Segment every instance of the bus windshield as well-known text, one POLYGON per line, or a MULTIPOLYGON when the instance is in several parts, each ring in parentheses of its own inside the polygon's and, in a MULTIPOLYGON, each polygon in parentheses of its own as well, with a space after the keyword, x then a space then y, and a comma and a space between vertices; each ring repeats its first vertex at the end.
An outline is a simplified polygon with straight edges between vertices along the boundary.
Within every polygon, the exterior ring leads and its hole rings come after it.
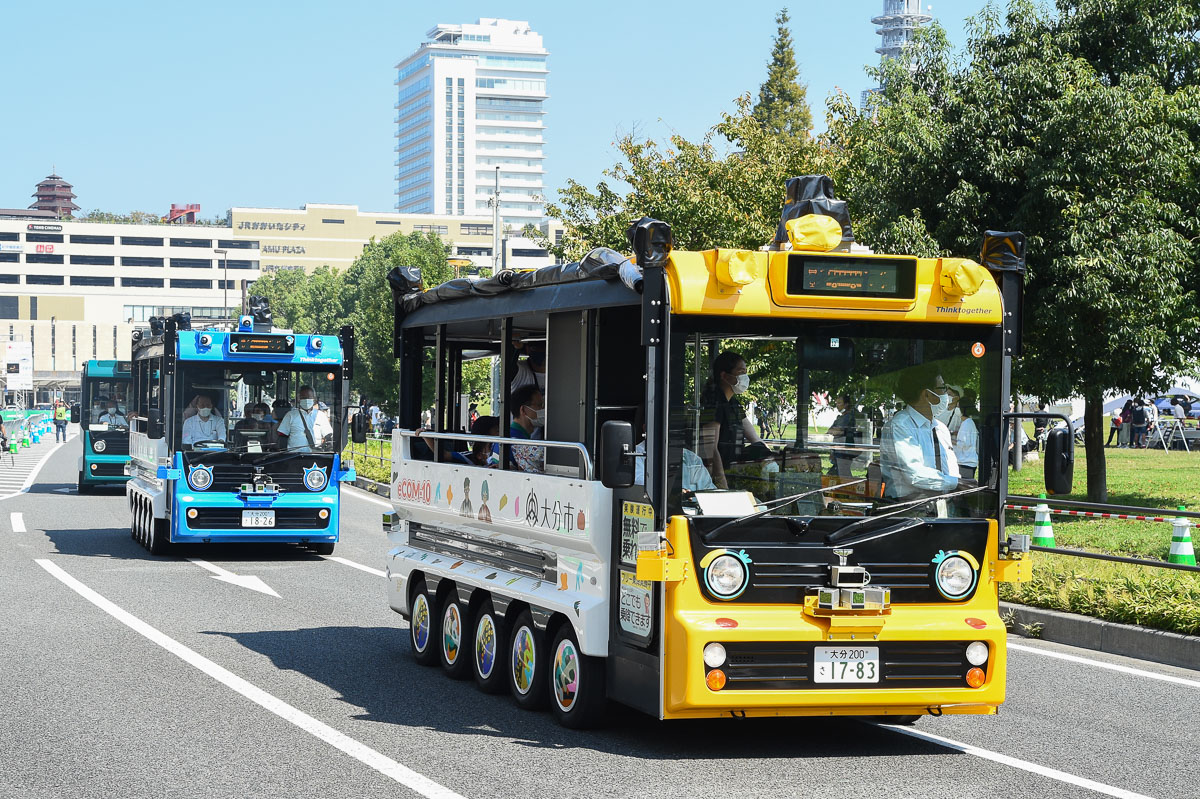
POLYGON ((127 396, 130 384, 130 379, 108 378, 88 379, 85 389, 84 406, 87 425, 107 424, 111 427, 127 428, 127 396))
POLYGON ((179 370, 179 389, 176 393, 174 447, 185 450, 289 451, 294 452, 337 451, 342 410, 340 372, 328 366, 300 367, 293 364, 233 364, 185 363, 179 370))
POLYGON ((923 517, 983 517, 996 515, 1001 384, 1000 348, 994 328, 968 325, 889 325, 865 323, 729 319, 701 321, 675 338, 671 370, 671 402, 668 414, 667 485, 673 512, 734 516, 768 509, 771 514, 864 516, 885 513, 923 517))

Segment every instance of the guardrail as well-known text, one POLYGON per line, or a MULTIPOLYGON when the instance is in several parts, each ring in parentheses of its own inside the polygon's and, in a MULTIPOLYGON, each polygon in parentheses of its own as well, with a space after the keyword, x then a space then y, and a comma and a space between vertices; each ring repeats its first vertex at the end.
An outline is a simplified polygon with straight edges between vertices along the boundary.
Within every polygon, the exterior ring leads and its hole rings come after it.
POLYGON ((383 465, 390 467, 392 460, 390 452, 391 438, 370 436, 364 444, 357 444, 352 441, 348 442, 348 451, 350 456, 357 461, 359 458, 378 461, 383 465), (389 449, 385 455, 385 444, 389 449), (377 451, 372 455, 372 449, 377 451))

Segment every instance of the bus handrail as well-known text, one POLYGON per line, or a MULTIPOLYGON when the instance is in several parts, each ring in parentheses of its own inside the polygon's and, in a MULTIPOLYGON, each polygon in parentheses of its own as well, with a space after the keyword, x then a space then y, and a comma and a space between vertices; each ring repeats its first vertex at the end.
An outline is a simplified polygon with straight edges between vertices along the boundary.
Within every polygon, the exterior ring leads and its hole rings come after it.
POLYGON ((408 438, 428 438, 472 442, 491 442, 501 444, 525 446, 533 445, 543 448, 550 448, 569 449, 577 452, 584 467, 585 474, 584 479, 588 481, 594 481, 594 466, 590 455, 585 447, 581 443, 575 442, 564 442, 528 439, 517 439, 506 437, 478 435, 466 433, 446 433, 429 430, 400 430, 400 436, 408 438))

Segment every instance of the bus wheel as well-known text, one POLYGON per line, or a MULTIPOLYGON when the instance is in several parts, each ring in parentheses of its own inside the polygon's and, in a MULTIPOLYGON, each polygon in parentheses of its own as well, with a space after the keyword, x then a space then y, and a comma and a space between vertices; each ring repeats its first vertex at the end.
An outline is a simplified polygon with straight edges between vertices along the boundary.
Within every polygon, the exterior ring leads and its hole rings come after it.
POLYGON ((138 543, 144 546, 146 545, 145 524, 145 504, 139 495, 135 503, 134 518, 134 522, 136 530, 136 539, 138 543))
POLYGON ((434 643, 439 636, 438 621, 433 609, 431 599, 428 595, 424 580, 419 580, 413 588, 412 599, 412 612, 409 626, 411 647, 414 658, 418 664, 429 666, 434 665, 438 660, 437 647, 434 643))
POLYGON ((137 513, 138 503, 136 495, 129 500, 130 514, 130 533, 132 541, 138 541, 138 518, 137 513))
POLYGON ((494 611, 492 603, 489 599, 483 601, 477 610, 472 625, 474 646, 473 651, 473 677, 479 689, 487 693, 495 693, 505 689, 503 654, 505 639, 503 628, 494 611))
POLYGON ((551 697, 550 708, 557 721, 565 727, 576 729, 593 727, 602 719, 606 704, 604 664, 601 658, 586 656, 580 651, 573 629, 568 622, 559 627, 550 650, 552 658, 546 665, 551 697))
POLYGON ((535 628, 530 611, 526 610, 520 613, 513 626, 509 641, 506 672, 510 691, 517 704, 525 709, 541 709, 547 702, 547 669, 541 667, 545 658, 545 636, 535 628))
POLYGON ((148 506, 146 516, 148 532, 147 548, 152 555, 159 556, 167 554, 170 548, 167 531, 167 520, 154 518, 151 510, 148 506))
POLYGON ((439 616, 441 633, 438 647, 441 666, 448 676, 454 679, 467 679, 471 665, 468 626, 465 610, 456 590, 450 589, 441 604, 439 616), (464 643, 469 644, 464 651, 464 643))
POLYGON ((335 547, 335 542, 320 542, 322 543, 310 544, 310 548, 316 555, 328 556, 333 554, 335 547))

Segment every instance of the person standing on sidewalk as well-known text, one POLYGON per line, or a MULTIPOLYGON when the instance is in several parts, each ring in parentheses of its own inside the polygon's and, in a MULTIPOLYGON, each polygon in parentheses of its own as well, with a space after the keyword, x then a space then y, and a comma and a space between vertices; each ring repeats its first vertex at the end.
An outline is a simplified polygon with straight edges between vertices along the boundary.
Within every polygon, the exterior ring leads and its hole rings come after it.
POLYGON ((1122 423, 1121 416, 1121 409, 1114 407, 1111 413, 1111 418, 1110 429, 1107 441, 1105 447, 1111 447, 1114 436, 1117 436, 1122 423))
POLYGON ((1140 398, 1135 401, 1131 414, 1132 424, 1132 433, 1131 448, 1144 448, 1146 445, 1147 413, 1141 399, 1140 398))
POLYGON ((1121 411, 1121 423, 1118 434, 1118 448, 1129 448, 1131 438, 1132 422, 1133 400, 1129 399, 1125 403, 1121 411))
POLYGON ((54 410, 54 422, 56 437, 56 442, 65 442, 67 439, 67 426, 70 416, 70 412, 67 404, 60 399, 55 401, 54 410))

